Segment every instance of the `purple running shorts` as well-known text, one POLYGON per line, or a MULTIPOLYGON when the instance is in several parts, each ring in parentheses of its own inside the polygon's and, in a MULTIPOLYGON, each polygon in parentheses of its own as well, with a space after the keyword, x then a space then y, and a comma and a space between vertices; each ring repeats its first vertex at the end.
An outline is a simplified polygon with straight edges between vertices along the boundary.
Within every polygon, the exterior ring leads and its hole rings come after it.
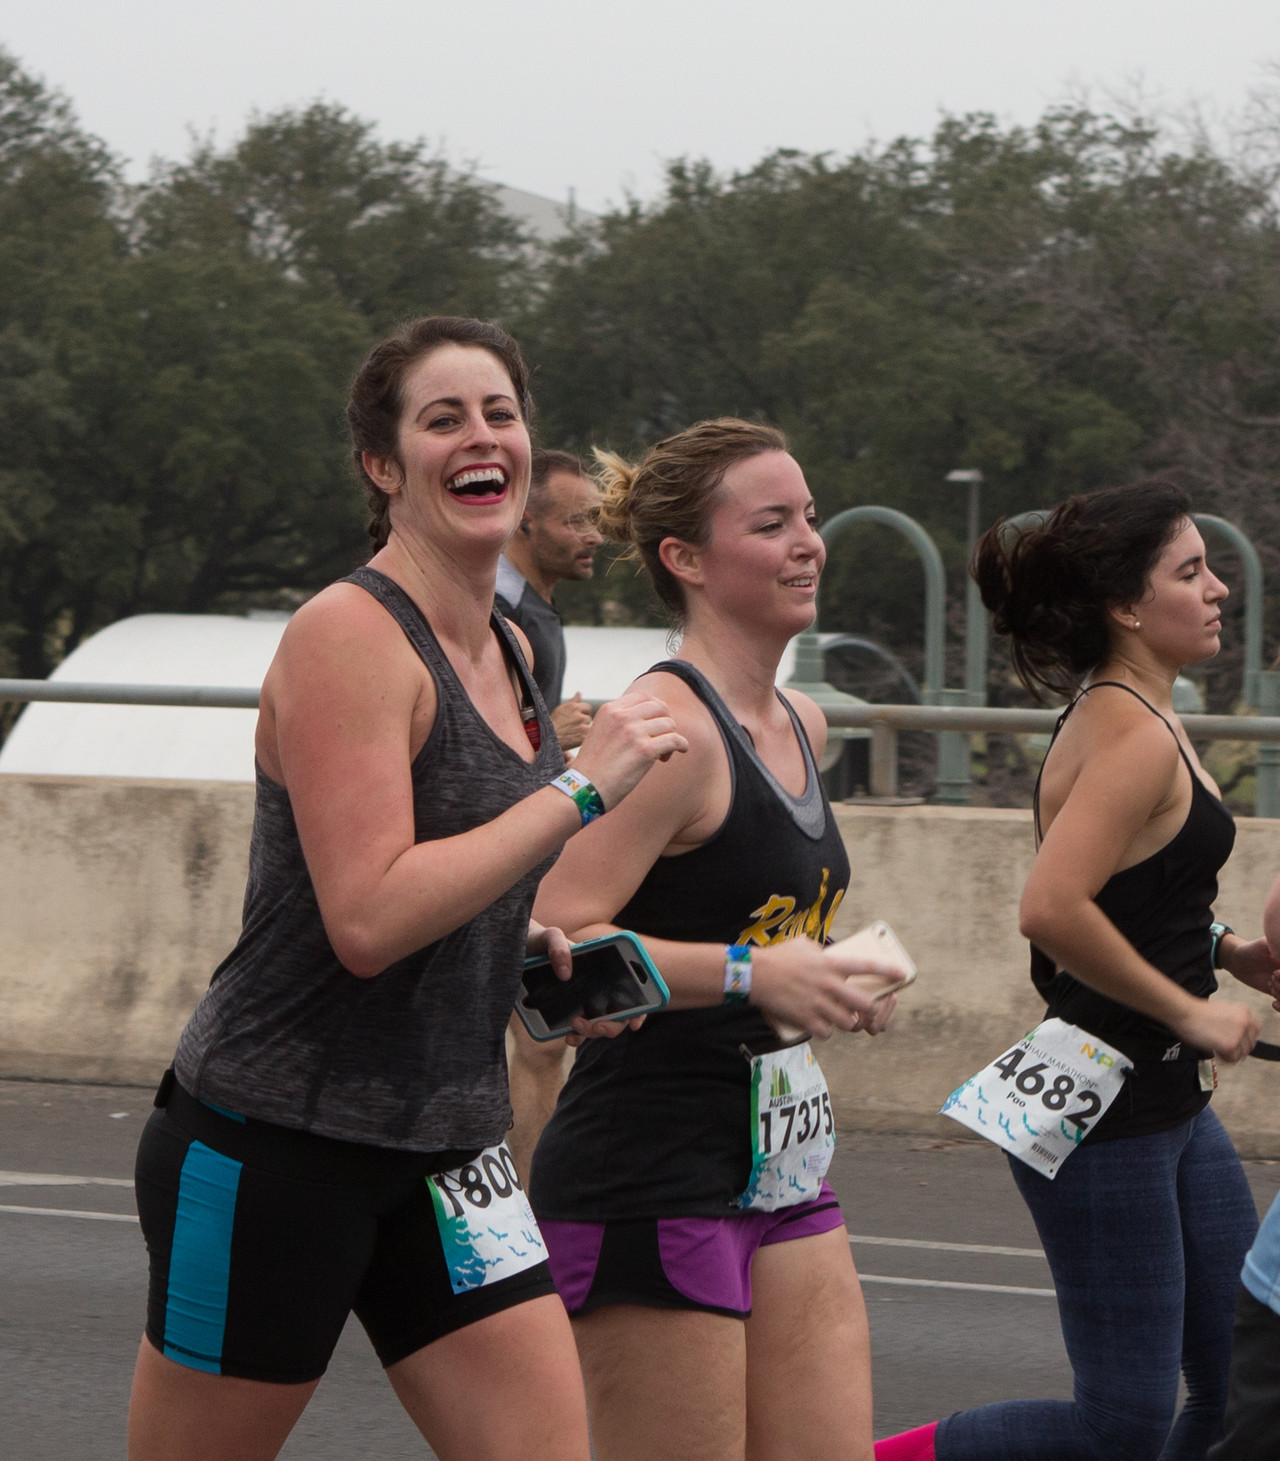
POLYGON ((612 1304, 638 1304, 652 1307, 700 1310, 744 1319, 752 1312, 751 1263, 759 1247, 827 1232, 843 1226, 843 1218, 833 1190, 825 1182, 819 1195, 810 1201, 773 1212, 747 1212, 714 1218, 699 1217, 613 1220, 601 1223, 539 1219, 539 1226, 548 1249, 551 1275, 571 1316, 612 1304))

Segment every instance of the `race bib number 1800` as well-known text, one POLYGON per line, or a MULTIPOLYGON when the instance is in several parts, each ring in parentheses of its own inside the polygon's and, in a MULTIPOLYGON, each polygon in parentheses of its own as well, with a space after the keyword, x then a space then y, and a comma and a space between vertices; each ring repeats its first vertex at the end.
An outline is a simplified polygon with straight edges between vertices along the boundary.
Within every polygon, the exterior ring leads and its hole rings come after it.
POLYGON ((1125 1055, 1082 1029, 1055 1018, 1046 1021, 952 1093, 940 1111, 1000 1146, 1050 1179, 1114 1100, 1132 1063, 1125 1055))
POLYGON ((803 1044, 752 1058, 751 1103, 753 1168, 750 1185, 737 1199, 737 1206, 746 1209, 772 1211, 817 1197, 835 1149, 834 1121, 827 1085, 808 1041, 803 1044))
POLYGON ((461 1294, 523 1271, 546 1259, 547 1252, 506 1144, 499 1144, 480 1153, 473 1162, 427 1178, 453 1292, 461 1294))

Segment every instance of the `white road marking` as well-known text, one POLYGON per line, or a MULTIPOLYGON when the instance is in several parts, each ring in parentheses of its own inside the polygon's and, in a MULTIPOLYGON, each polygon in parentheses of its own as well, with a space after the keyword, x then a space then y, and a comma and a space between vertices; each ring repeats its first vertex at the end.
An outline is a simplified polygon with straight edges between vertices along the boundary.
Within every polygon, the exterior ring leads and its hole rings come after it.
POLYGON ((873 1275, 864 1273, 859 1275, 861 1283, 871 1283, 1002 1294, 1006 1295, 1056 1298, 1055 1290, 1051 1289, 925 1279, 873 1275))
MULTIPOLYGON (((850 1243, 1001 1256, 1043 1258, 1041 1250, 991 1245, 965 1244, 851 1234, 850 1243)), ((860 1273, 861 1282, 867 1283, 1050 1298, 1056 1297, 1052 1289, 889 1276, 860 1273)), ((132 1187, 130 1179, 82 1177, 53 1174, 0 1172, 0 1185, 99 1185, 132 1187)), ((136 1215, 69 1209, 60 1209, 0 1204, 0 1213, 60 1218, 137 1223, 136 1215)))
POLYGON ((850 1235, 849 1240, 851 1244, 877 1245, 943 1251, 1044 1259, 1043 1250, 1036 1249, 990 1245, 971 1244, 862 1235, 850 1235))
POLYGON ((133 1188, 133 1178, 121 1178, 10 1171, 0 1171, 0 1186, 64 1186, 93 1185, 126 1188, 133 1188))
POLYGON ((123 1214, 81 1210, 69 1210, 11 1205, 0 1205, 0 1213, 65 1218, 75 1218, 102 1221, 138 1223, 137 1214, 123 1214))

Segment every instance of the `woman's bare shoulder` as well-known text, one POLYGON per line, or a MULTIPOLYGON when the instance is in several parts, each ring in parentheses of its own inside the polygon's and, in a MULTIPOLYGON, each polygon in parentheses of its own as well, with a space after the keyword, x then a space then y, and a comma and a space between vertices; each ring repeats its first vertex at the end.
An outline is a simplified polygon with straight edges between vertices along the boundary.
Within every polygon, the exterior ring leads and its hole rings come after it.
POLYGON ((1065 724, 1058 740, 1076 742, 1091 753, 1100 750, 1124 747, 1134 753, 1154 756, 1159 761, 1178 760, 1176 731, 1170 720, 1144 700, 1120 686, 1106 683, 1094 686, 1079 698, 1065 724))
POLYGON ((398 623, 377 600, 354 584, 337 583, 321 591, 297 610, 288 623, 263 686, 264 701, 272 701, 284 692, 292 696, 316 694, 343 700, 349 697, 376 699, 397 698, 397 686, 410 702, 420 697, 423 680, 430 680, 398 623))
POLYGON ((690 752, 683 757, 672 759, 688 762, 691 755, 702 749, 718 747, 721 742, 714 718, 708 706, 688 682, 670 671, 653 670, 637 678, 630 687, 631 691, 639 690, 658 698, 666 704, 680 731, 690 743, 690 752))
POLYGON ((302 605, 291 617, 280 642, 280 651, 288 658, 319 656, 344 660, 356 646, 376 654, 383 648, 397 647, 405 636, 396 621, 380 602, 355 584, 341 582, 329 586, 302 605))
POLYGON ((1069 795, 1087 795, 1111 805, 1130 804, 1157 811, 1176 791, 1176 778, 1181 759, 1173 728, 1138 698, 1112 686, 1098 686, 1085 695, 1072 711, 1052 747, 1045 764, 1042 786, 1043 807, 1050 820, 1069 795))

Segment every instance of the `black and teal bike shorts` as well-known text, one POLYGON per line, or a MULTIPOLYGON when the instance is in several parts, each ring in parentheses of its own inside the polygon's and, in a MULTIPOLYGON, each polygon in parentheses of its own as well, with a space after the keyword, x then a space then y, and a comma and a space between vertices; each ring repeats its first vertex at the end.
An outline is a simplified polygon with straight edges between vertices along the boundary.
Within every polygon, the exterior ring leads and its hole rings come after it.
POLYGON ((523 1302, 555 1293, 539 1233, 504 1145, 481 1152, 408 1153, 330 1139, 221 1111, 196 1100, 168 1077, 140 1141, 135 1175, 138 1209, 151 1263, 146 1336, 159 1352, 190 1369, 281 1383, 311 1382, 323 1374, 349 1314, 356 1313, 383 1364, 388 1367, 445 1335, 523 1302))

